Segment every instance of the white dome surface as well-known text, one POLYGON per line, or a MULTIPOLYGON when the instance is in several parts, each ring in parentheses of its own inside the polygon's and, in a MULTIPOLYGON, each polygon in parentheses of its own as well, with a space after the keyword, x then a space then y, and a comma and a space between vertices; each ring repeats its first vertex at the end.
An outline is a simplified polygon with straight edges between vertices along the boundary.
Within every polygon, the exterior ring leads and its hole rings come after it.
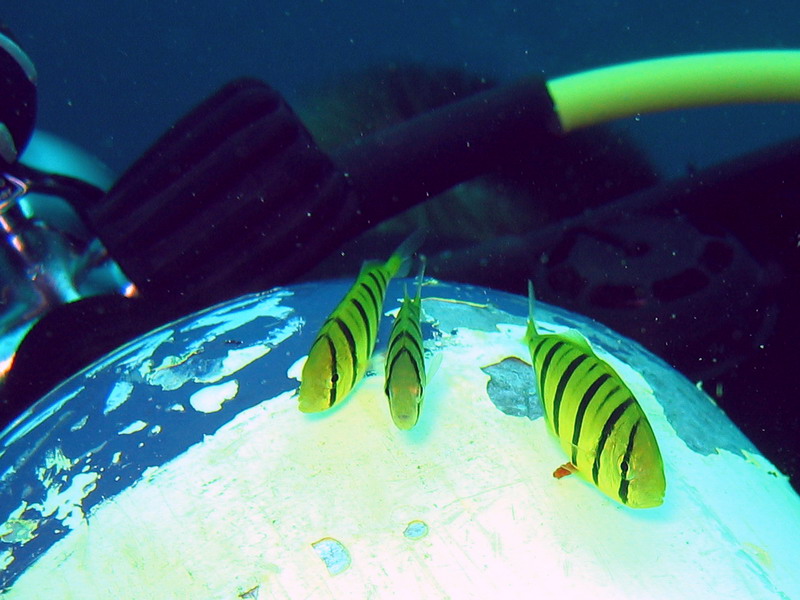
MULTIPOLYGON (((383 391, 383 356, 390 319, 384 319, 372 367, 364 381, 337 408, 314 416, 299 413, 295 395, 301 363, 321 323, 352 282, 306 284, 241 298, 177 321, 124 346, 51 392, 0 436, 0 533, 5 599, 177 598, 524 598, 800 598, 800 499, 786 480, 750 443, 701 390, 640 346, 583 317, 539 304, 536 318, 542 332, 577 328, 634 390, 653 427, 665 462, 667 493, 662 507, 640 510, 623 507, 577 477, 554 479, 551 472, 567 460, 543 420, 523 338, 527 300, 482 288, 434 282, 422 288, 427 354, 441 354, 441 364, 428 385, 420 423, 408 433, 394 428, 383 391)), ((384 308, 393 312, 402 296, 403 281, 391 283, 384 308)))

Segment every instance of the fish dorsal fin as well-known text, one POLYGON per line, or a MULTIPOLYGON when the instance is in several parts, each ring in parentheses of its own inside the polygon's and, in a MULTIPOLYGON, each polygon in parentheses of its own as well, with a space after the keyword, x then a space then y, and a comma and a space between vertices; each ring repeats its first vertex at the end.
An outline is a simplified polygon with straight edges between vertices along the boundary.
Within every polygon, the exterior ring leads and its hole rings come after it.
POLYGON ((357 276, 356 280, 366 273, 369 269, 383 268, 385 262, 373 259, 369 259, 362 262, 361 267, 357 276))
POLYGON ((421 292, 423 284, 425 268, 426 268, 427 259, 425 255, 419 254, 420 264, 420 269, 416 279, 417 287, 415 301, 417 304, 421 304, 421 292))
POLYGON ((583 351, 592 356, 597 356, 593 349, 591 347, 589 343, 583 335, 574 329, 568 329, 557 334, 560 337, 574 344, 583 351))

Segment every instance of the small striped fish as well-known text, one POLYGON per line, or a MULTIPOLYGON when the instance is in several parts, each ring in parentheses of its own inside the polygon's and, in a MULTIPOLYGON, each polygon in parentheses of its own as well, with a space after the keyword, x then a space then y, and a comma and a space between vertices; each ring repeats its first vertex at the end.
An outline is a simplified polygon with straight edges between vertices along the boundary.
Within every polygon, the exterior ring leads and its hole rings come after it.
POLYGON ((535 300, 532 283, 529 281, 529 313, 526 340, 530 350, 537 388, 549 426, 571 461, 553 473, 558 478, 573 471, 595 485, 608 496, 632 508, 656 507, 662 504, 666 486, 662 458, 652 429, 641 407, 628 387, 612 367, 595 355, 584 338, 576 332, 542 335, 536 329, 533 314, 535 300))
POLYGON ((426 378, 420 321, 421 305, 421 292, 424 273, 424 261, 418 277, 416 297, 410 299, 406 288, 404 292, 404 299, 391 331, 386 354, 385 377, 385 391, 388 399, 392 420, 400 430, 408 430, 414 427, 418 421, 422 406, 423 394, 426 383, 426 378))
POLYGON ((389 282, 407 262, 422 241, 421 233, 417 232, 404 241, 385 263, 370 261, 363 265, 354 285, 326 320, 312 345, 302 372, 299 393, 299 410, 308 413, 327 410, 346 397, 364 375, 375 346, 386 290, 389 282))

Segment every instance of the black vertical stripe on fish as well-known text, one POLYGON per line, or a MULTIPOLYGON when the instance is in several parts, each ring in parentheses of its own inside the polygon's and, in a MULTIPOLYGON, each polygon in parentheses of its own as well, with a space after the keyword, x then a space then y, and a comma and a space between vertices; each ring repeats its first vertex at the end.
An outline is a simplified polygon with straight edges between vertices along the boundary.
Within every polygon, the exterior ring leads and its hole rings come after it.
POLYGON ((622 390, 620 386, 615 384, 611 389, 609 389, 603 398, 598 404, 597 406, 593 408, 594 414, 598 414, 609 400, 618 392, 622 390))
MULTIPOLYGON (((368 273, 368 277, 373 281, 377 288, 381 297, 383 297, 386 291, 387 283, 383 275, 379 269, 375 269, 368 273)), ((376 300, 376 306, 378 304, 376 300)))
POLYGON ((415 334, 419 335, 413 335, 408 331, 403 332, 403 337, 412 345, 416 355, 414 358, 418 358, 417 359, 423 355, 423 350, 421 346, 421 331, 419 327, 415 327, 415 334))
POLYGON ((615 408, 605 423, 599 439, 596 450, 592 472, 592 478, 597 485, 601 459, 605 445, 617 423, 627 409, 635 403, 634 399, 629 397, 615 408))
POLYGON ((387 355, 391 355, 395 351, 396 347, 404 342, 408 342, 414 345, 415 349, 418 351, 418 355, 422 353, 422 351, 417 340, 407 331, 405 330, 392 337, 389 347, 387 349, 387 355))
POLYGON ((560 428, 560 409, 565 390, 569 384, 573 375, 580 365, 587 360, 589 355, 581 354, 571 361, 559 379, 556 389, 553 402, 553 426, 557 436, 560 428))
POLYGON ((548 371, 555 354, 564 346, 564 342, 558 341, 549 349, 544 358, 539 374, 539 390, 542 397, 542 402, 545 403, 546 393, 546 380, 548 371))
POLYGON ((374 270, 369 274, 383 292, 385 290, 388 284, 388 279, 384 273, 380 270, 374 270), (380 281, 377 279, 380 278, 380 281))
POLYGON ((332 407, 336 403, 337 397, 337 383, 339 379, 336 351, 335 345, 330 336, 326 334, 325 339, 327 340, 331 358, 331 383, 329 399, 329 407, 332 407))
MULTIPOLYGON (((579 403, 575 416, 572 443, 572 455, 571 459, 573 464, 576 464, 577 458, 577 450, 584 418, 587 408, 595 397, 604 383, 610 379, 609 373, 603 373, 593 381, 584 394, 579 403)), ((597 367, 594 363, 590 369, 597 367)))
POLYGON ((397 362, 401 357, 405 355, 409 357, 409 360, 413 369, 417 379, 419 380, 420 378, 419 362, 411 353, 407 348, 401 348, 393 357, 390 363, 390 370, 395 368, 397 362))
POLYGON ((367 314, 362 304, 358 299, 354 297, 351 301, 356 308, 362 319, 365 329, 368 341, 372 336, 371 325, 367 314))
POLYGON ((345 338, 349 348, 351 357, 352 372, 351 377, 353 387, 356 382, 358 373, 359 361, 357 354, 356 341, 350 329, 344 321, 340 317, 336 317, 334 320, 345 338))
MULTIPOLYGON (((382 300, 380 303, 374 292, 367 282, 362 282, 360 285, 361 288, 365 290, 371 302, 372 306, 372 313, 378 317, 379 315, 380 307, 382 304, 382 300)), ((384 296, 381 294, 381 298, 384 296)))
POLYGON ((628 493, 630 482, 630 480, 627 476, 629 465, 635 442, 635 438, 640 422, 638 419, 632 427, 629 436, 626 448, 620 467, 622 476, 620 482, 619 492, 618 493, 620 498, 624 504, 628 504, 628 493))

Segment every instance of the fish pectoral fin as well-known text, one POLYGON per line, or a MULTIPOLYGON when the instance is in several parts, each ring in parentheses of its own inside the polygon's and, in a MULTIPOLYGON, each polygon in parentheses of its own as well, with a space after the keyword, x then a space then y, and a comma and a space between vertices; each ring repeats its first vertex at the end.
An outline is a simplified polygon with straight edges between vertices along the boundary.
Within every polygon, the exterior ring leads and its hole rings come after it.
POLYGON ((426 375, 426 381, 430 381, 435 375, 439 369, 441 365, 443 358, 443 352, 438 352, 434 354, 429 363, 426 375))
POLYGON ((575 463, 580 462, 584 463, 588 461, 593 460, 593 455, 590 448, 582 447, 580 445, 572 444, 573 452, 574 453, 570 456, 575 460, 568 463, 574 466, 575 463))
POLYGON ((576 472, 577 472, 577 468, 570 462, 569 462, 562 465, 556 469, 553 473, 553 478, 560 479, 576 472))

